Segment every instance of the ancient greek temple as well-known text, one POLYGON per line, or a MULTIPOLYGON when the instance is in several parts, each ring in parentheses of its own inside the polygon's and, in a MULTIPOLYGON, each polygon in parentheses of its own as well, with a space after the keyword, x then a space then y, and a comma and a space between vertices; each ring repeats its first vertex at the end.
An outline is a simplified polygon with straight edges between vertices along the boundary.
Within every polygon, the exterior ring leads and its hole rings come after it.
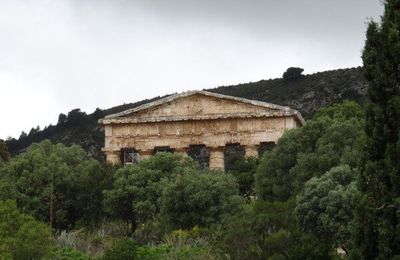
POLYGON ((203 91, 190 91, 174 95, 115 114, 109 115, 98 121, 103 125, 105 132, 105 145, 103 149, 106 155, 107 162, 114 164, 132 164, 144 158, 148 158, 159 152, 170 152, 181 153, 192 157, 205 167, 224 170, 225 164, 224 158, 232 147, 242 149, 244 156, 258 156, 267 148, 273 146, 286 130, 296 128, 305 124, 304 120, 299 112, 288 107, 268 103, 229 96, 203 91))

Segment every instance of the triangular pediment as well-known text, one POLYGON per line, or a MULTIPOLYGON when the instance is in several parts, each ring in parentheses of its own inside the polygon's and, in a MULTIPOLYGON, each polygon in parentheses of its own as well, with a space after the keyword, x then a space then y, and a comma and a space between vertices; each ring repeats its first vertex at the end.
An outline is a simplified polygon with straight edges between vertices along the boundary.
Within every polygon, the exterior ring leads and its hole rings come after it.
POLYGON ((261 113, 281 111, 288 111, 290 108, 263 102, 234 97, 203 91, 193 91, 175 95, 152 102, 133 109, 128 110, 123 112, 108 116, 104 119, 120 119, 127 118, 131 119, 152 118, 181 117, 189 118, 191 117, 224 115, 235 114, 246 114, 261 113))

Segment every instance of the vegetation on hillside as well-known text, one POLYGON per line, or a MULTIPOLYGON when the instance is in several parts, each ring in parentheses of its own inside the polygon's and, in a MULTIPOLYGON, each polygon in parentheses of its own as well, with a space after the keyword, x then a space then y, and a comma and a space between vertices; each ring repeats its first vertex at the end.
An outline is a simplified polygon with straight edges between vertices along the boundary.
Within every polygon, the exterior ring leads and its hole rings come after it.
POLYGON ((364 113, 360 106, 353 102, 345 102, 320 110, 303 128, 287 131, 272 151, 266 152, 262 158, 238 159, 230 172, 212 172, 202 169, 189 157, 183 158, 179 154, 159 153, 134 165, 116 169, 87 158, 84 151, 78 146, 68 147, 48 141, 36 144, 0 167, 0 201, 14 200, 23 214, 29 214, 40 222, 51 224, 53 236, 47 255, 68 259, 80 258, 127 259, 134 257, 142 259, 264 259, 268 258, 311 259, 326 259, 335 256, 335 248, 340 247, 351 253, 349 222, 354 212, 349 210, 359 197, 354 196, 354 177, 358 170, 358 163, 365 138, 362 130, 364 126, 364 113))
POLYGON ((291 80, 287 80, 280 78, 229 86, 224 86, 207 90, 212 92, 262 101, 289 106, 300 111, 306 119, 311 118, 313 114, 323 107, 338 103, 344 100, 351 100, 361 104, 365 103, 368 84, 362 73, 362 67, 357 68, 343 69, 321 72, 309 75, 295 77, 291 80))
POLYGON ((10 155, 8 151, 7 147, 4 141, 0 139, 0 163, 7 161, 10 159, 10 155))

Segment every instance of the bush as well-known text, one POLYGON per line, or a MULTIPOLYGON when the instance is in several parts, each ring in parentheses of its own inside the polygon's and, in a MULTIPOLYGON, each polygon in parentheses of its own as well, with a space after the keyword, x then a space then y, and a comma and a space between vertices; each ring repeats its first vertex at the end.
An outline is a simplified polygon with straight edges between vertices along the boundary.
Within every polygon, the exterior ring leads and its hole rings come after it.
POLYGON ((112 247, 107 250, 106 251, 103 257, 104 260, 133 260, 137 259, 144 260, 158 260, 166 259, 162 256, 168 251, 168 248, 164 246, 152 247, 140 246, 130 239, 128 238, 119 238, 121 239, 113 240, 112 247))
POLYGON ((283 79, 287 81, 293 81, 300 78, 305 77, 302 74, 302 73, 304 70, 303 68, 295 67, 291 67, 286 70, 283 75, 283 79))
POLYGON ((44 141, 39 144, 34 144, 25 152, 9 161, 5 166, 0 168, 0 199, 10 199, 15 200, 22 211, 33 216, 37 219, 44 222, 50 222, 49 216, 50 198, 52 197, 53 212, 52 227, 59 229, 69 229, 74 227, 78 221, 88 224, 91 222, 98 222, 103 217, 102 206, 102 197, 101 190, 107 187, 110 176, 103 170, 99 162, 92 160, 88 160, 84 151, 81 147, 77 146, 66 147, 61 144, 54 145, 49 141, 44 141))
POLYGON ((242 158, 236 161, 234 166, 233 169, 228 173, 230 173, 235 176, 239 185, 240 194, 245 197, 245 198, 250 199, 254 192, 254 176, 257 168, 259 164, 259 158, 255 157, 250 157, 248 158, 242 158))
POLYGON ((52 252, 51 257, 50 259, 55 260, 89 260, 91 259, 90 256, 75 249, 71 248, 58 248, 52 252))
POLYGON ((111 248, 107 249, 103 257, 104 260, 128 260, 137 259, 137 244, 130 239, 128 238, 122 238, 115 240, 112 244, 111 248))
POLYGON ((354 209, 357 204, 357 200, 359 193, 356 186, 356 180, 357 172, 353 171, 348 165, 342 165, 332 169, 319 178, 315 177, 306 182, 304 189, 297 197, 297 205, 295 210, 300 227, 305 231, 316 236, 319 239, 329 242, 335 246, 341 246, 348 250, 350 245, 351 236, 350 232, 354 209))
POLYGON ((179 154, 159 153, 150 159, 141 161, 135 165, 122 168, 117 171, 114 176, 114 180, 112 189, 103 192, 105 197, 104 202, 105 208, 114 218, 121 219, 128 223, 131 229, 131 234, 134 233, 138 225, 154 219, 157 217, 159 210, 159 199, 166 182, 173 179, 179 174, 184 174, 196 168, 194 161, 189 158, 183 158, 179 154))
POLYGON ((347 164, 352 167, 356 167, 360 157, 365 135, 363 130, 364 124, 363 112, 360 106, 353 102, 343 102, 343 103, 322 109, 315 115, 313 119, 308 121, 304 127, 287 131, 279 140, 275 148, 269 153, 262 158, 255 176, 256 181, 255 183, 256 193, 259 198, 269 200, 276 200, 285 201, 299 192, 303 189, 304 183, 314 176, 318 177, 331 169, 343 163, 347 164))
POLYGON ((28 215, 20 213, 17 208, 15 201, 8 200, 6 201, 0 201, 0 259, 39 259, 49 254, 50 254, 52 245, 50 228, 48 226, 35 220, 34 218, 28 215))
POLYGON ((239 195, 238 186, 234 177, 229 174, 214 172, 207 173, 197 172, 178 176, 174 181, 165 184, 164 190, 161 199, 161 207, 160 218, 167 229, 190 229, 196 226, 206 227, 220 222, 223 216, 237 212, 242 206, 243 200, 239 195))

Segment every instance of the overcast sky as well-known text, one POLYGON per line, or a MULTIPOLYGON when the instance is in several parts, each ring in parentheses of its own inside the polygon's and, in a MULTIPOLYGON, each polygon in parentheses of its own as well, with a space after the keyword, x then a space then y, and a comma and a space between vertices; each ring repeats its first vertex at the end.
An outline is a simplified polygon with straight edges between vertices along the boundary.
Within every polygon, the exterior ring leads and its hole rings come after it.
POLYGON ((365 39, 366 22, 371 18, 377 20, 384 10, 380 0, 166 0, 31 0, 0 0, 0 138, 18 137, 22 130, 28 132, 32 126, 55 124, 59 115, 78 107, 90 114, 97 107, 104 108, 165 94, 278 77, 290 66, 304 67, 306 74, 332 69, 358 66, 362 64, 360 55, 365 39))

